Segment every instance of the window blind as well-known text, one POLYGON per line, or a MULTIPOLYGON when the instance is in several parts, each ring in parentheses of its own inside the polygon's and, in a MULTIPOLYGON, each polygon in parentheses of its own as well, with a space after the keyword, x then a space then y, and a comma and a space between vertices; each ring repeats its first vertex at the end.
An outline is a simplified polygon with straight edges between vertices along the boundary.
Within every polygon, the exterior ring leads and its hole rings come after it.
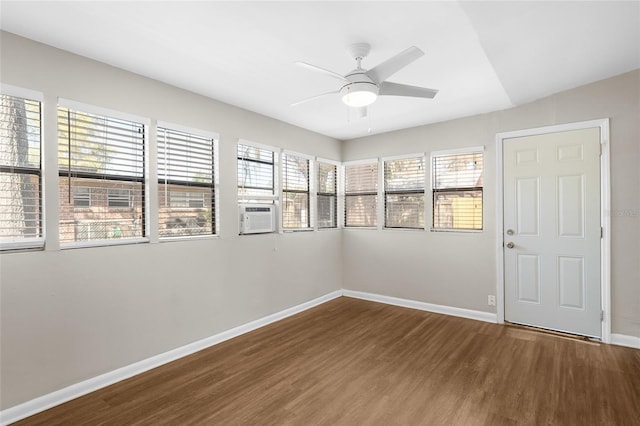
POLYGON ((121 119, 72 110, 64 107, 58 107, 58 148, 60 211, 60 241, 64 243, 116 239, 127 239, 143 237, 145 228, 145 176, 144 147, 145 135, 143 124, 121 119), (90 198, 90 205, 75 206, 75 187, 89 188, 90 198))
POLYGON ((159 230, 160 238, 197 235, 210 235, 215 233, 215 218, 214 139, 190 133, 159 127, 158 132, 159 230))
POLYGON ((283 189, 282 212, 282 228, 297 229, 310 227, 310 221, 309 178, 309 159, 286 153, 283 156, 283 189))
POLYGON ((40 244, 42 236, 41 159, 41 102, 2 94, 0 98, 0 240, 3 249, 15 247, 11 244, 22 244, 21 248, 40 244))
POLYGON ((378 162, 372 162, 364 164, 347 164, 345 167, 345 226, 350 227, 373 227, 377 226, 377 216, 378 162))
POLYGON ((318 228, 337 228, 337 166, 333 164, 322 162, 318 162, 318 172, 317 183, 318 187, 317 194, 317 222, 318 228))
POLYGON ((274 156, 274 151, 239 143, 237 146, 237 169, 238 199, 246 202, 251 201, 255 201, 261 197, 267 197, 272 201, 275 195, 274 180, 275 171, 274 156))
POLYGON ((470 152, 468 153, 433 156, 432 161, 433 228, 445 230, 481 230, 483 226, 482 219, 483 191, 483 152, 470 152))
POLYGON ((385 160, 384 165, 385 207, 385 228, 413 228, 417 229, 424 228, 424 191, 425 185, 424 156, 393 160, 385 160))

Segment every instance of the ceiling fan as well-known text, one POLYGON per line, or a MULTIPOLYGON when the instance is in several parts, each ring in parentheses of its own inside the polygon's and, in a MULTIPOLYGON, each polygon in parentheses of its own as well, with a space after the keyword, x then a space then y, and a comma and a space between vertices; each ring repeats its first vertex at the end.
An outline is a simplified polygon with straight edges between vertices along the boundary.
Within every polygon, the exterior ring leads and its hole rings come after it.
POLYGON ((378 97, 387 95, 426 98, 434 98, 438 90, 390 82, 386 79, 425 54, 423 51, 414 46, 407 49, 369 70, 361 68, 361 61, 370 53, 370 45, 366 43, 357 43, 349 46, 349 52, 356 61, 358 67, 344 75, 304 62, 296 62, 296 64, 311 70, 323 73, 342 81, 343 85, 337 90, 321 94, 293 103, 294 106, 326 96, 340 94, 344 103, 350 107, 357 108, 359 115, 365 117, 367 112, 366 107, 374 102, 378 97))

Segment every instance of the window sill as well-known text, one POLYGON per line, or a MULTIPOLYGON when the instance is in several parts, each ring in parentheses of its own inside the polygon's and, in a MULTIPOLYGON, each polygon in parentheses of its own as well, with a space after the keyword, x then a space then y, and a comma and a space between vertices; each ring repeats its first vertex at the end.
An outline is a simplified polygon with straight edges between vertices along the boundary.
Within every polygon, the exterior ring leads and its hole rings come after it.
POLYGON ((367 226, 345 226, 339 229, 350 230, 365 230, 374 231, 378 229, 376 226, 369 227, 367 226))
POLYGON ((40 250, 44 249, 45 242, 43 237, 36 239, 32 239, 25 241, 12 241, 0 242, 0 252, 11 252, 33 250, 40 250))
POLYGON ((135 238, 119 239, 103 240, 85 241, 66 243, 61 243, 60 246, 61 249, 74 249, 78 248, 101 247, 109 246, 126 245, 146 243, 149 243, 149 238, 143 237, 145 238, 135 238))
POLYGON ((461 234, 467 233, 474 234, 483 233, 483 229, 443 229, 431 228, 430 231, 432 232, 436 232, 441 233, 439 232, 448 233, 463 233, 461 234))
POLYGON ((420 232, 424 232, 426 230, 423 228, 414 228, 394 227, 383 227, 382 230, 385 231, 392 231, 407 232, 416 231, 420 232))
POLYGON ((179 241, 184 241, 207 240, 213 240, 220 239, 219 235, 210 234, 212 235, 195 235, 187 236, 161 237, 159 238, 159 242, 161 243, 179 241))

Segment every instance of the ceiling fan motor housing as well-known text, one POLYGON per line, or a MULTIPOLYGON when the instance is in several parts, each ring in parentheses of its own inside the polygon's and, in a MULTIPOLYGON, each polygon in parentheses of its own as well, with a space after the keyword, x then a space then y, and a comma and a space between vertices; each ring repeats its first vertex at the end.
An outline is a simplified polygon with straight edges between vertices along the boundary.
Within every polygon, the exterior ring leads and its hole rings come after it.
POLYGON ((357 69, 344 76, 351 82, 341 87, 340 92, 344 103, 352 107, 361 107, 369 105, 375 101, 379 92, 379 87, 365 74, 366 70, 361 69, 357 69))

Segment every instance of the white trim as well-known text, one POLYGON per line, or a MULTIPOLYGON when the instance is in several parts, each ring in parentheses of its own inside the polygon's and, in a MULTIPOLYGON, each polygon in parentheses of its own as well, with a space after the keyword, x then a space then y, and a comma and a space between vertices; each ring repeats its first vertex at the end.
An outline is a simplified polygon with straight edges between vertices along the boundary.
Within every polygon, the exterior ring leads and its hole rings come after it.
POLYGON ((0 251, 20 250, 25 249, 42 249, 45 244, 45 237, 35 237, 33 238, 25 238, 21 239, 15 238, 8 238, 0 241, 0 251))
MULTIPOLYGON (((63 107, 80 112, 105 116, 111 118, 132 121, 142 124, 146 126, 150 126, 152 120, 148 117, 145 117, 116 110, 63 98, 59 98, 57 103, 59 107, 63 107)), ((148 137, 148 133, 144 135, 148 137)))
POLYGON ((10 95, 8 96, 18 97, 42 103, 44 103, 44 96, 42 92, 11 85, 2 83, 0 86, 0 93, 4 95, 10 95))
POLYGON ((411 300, 364 292, 343 289, 342 293, 344 297, 349 297, 387 304, 436 313, 493 323, 497 322, 496 314, 480 311, 466 309, 411 300))
POLYGON ((310 163, 315 160, 316 157, 312 155, 302 153, 285 149, 282 149, 282 154, 285 155, 293 156, 302 158, 308 160, 310 163))
POLYGON ((640 349, 640 337, 633 336, 614 333, 610 335, 610 344, 629 347, 631 348, 640 349))
POLYGON ((341 166, 342 164, 341 162, 334 160, 327 159, 320 157, 315 157, 315 161, 324 163, 334 165, 337 167, 341 166))
POLYGON ((452 155, 470 153, 485 152, 485 147, 483 144, 482 146, 478 146, 462 148, 443 150, 433 151, 428 153, 430 157, 452 155))
POLYGON ((313 195, 314 201, 314 210, 313 208, 314 216, 313 227, 316 231, 341 229, 339 217, 340 196, 339 192, 340 188, 341 168, 341 163, 333 160, 328 160, 316 157, 314 164, 313 180, 314 186, 314 191, 313 195), (335 227, 320 227, 318 224, 318 212, 319 180, 319 175, 320 163, 331 165, 335 167, 335 198, 336 220, 335 227))
POLYGON ((503 144, 505 139, 593 128, 600 128, 600 142, 602 149, 600 164, 601 208, 601 225, 604 232, 601 241, 601 308, 604 313, 601 331, 601 340, 605 343, 611 343, 611 289, 610 272, 611 222, 610 213, 611 197, 610 174, 610 149, 609 118, 600 119, 569 123, 537 128, 497 133, 496 138, 496 238, 496 260, 497 282, 496 286, 497 304, 497 323, 504 323, 504 265, 503 260, 504 252, 503 227, 504 229, 503 207, 503 144))
POLYGON ((64 388, 4 410, 0 412, 0 424, 7 425, 66 402, 157 367, 244 334, 306 310, 341 296, 343 291, 338 290, 317 298, 250 322, 231 329, 163 353, 151 357, 64 388))
POLYGON ((272 151, 274 155, 280 152, 280 148, 270 145, 260 143, 240 138, 238 138, 236 145, 236 159, 237 157, 237 145, 241 144, 242 145, 250 146, 256 148, 272 151))
POLYGON ((121 238, 105 239, 81 241, 70 242, 66 242, 60 243, 60 248, 64 250, 69 249, 112 246, 134 244, 150 243, 150 237, 132 237, 130 238, 121 238))
POLYGON ((345 161, 341 164, 344 166, 361 165, 378 163, 379 162, 379 158, 369 158, 371 159, 353 160, 349 161, 345 161))
POLYGON ((408 154, 392 156, 381 157, 382 162, 389 161, 401 160, 406 159, 419 158, 421 157, 426 159, 426 155, 427 156, 425 152, 420 152, 418 153, 408 154))
POLYGON ((197 136, 204 138, 209 138, 214 139, 214 142, 219 140, 220 136, 219 133, 211 131, 201 129, 164 121, 158 120, 156 123, 156 127, 180 132, 197 136))

